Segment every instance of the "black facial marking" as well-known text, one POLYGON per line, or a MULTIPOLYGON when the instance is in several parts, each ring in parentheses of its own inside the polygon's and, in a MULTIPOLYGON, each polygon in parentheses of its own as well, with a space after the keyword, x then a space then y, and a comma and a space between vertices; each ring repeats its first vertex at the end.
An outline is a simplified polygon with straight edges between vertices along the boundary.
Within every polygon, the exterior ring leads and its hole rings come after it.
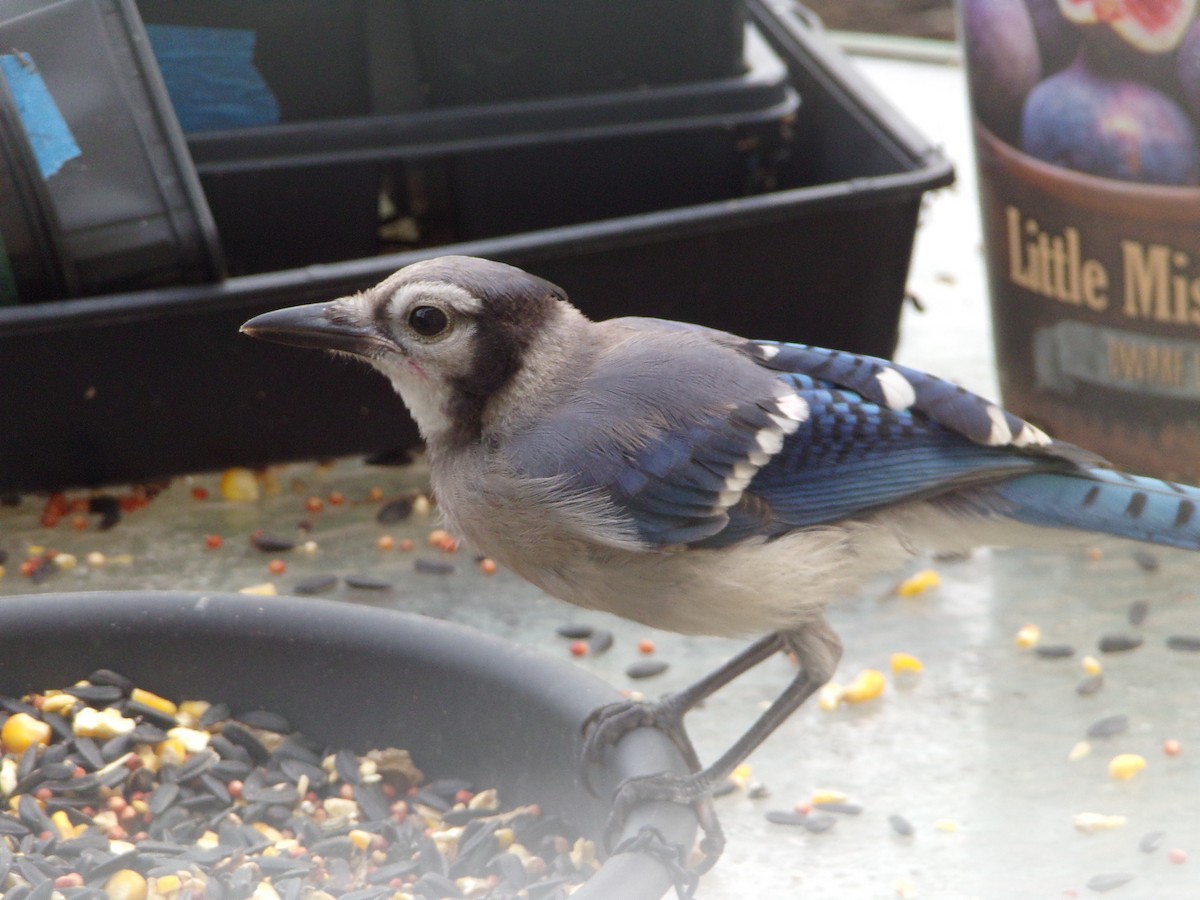
POLYGON ((567 300, 565 292, 551 283, 513 267, 498 263, 459 257, 449 257, 422 264, 414 279, 443 281, 459 286, 482 302, 482 310, 475 315, 475 339, 474 356, 469 371, 452 382, 455 398, 450 412, 455 424, 455 438, 462 443, 478 441, 481 436, 483 411, 488 399, 507 384, 521 367, 524 356, 560 303, 567 300))

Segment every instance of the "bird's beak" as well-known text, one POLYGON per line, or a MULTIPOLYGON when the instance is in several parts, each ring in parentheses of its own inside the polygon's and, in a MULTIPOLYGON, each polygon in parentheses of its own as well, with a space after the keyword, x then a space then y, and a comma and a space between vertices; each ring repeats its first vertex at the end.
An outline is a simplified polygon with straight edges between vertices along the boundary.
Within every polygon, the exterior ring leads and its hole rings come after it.
POLYGON ((239 330, 243 333, 262 340, 298 347, 331 350, 361 355, 380 345, 381 336, 373 327, 348 314, 336 300, 281 309, 261 314, 244 323, 239 330))

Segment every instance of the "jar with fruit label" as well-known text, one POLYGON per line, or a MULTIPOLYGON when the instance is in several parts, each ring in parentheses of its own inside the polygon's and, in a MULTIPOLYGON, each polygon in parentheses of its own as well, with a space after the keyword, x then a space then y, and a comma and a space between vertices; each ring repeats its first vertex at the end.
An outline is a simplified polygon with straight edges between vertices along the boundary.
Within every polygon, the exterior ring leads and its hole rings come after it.
POLYGON ((1200 75, 1200 26, 1196 0, 959 0, 961 33, 966 53, 998 365, 1004 404, 1058 436, 1088 446, 1123 466, 1169 478, 1200 481, 1200 75))

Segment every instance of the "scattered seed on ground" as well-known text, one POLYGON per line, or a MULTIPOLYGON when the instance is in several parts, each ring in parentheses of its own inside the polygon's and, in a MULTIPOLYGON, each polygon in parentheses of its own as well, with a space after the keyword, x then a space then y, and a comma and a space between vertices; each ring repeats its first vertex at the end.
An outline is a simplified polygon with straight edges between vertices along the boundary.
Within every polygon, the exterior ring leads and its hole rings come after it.
POLYGON ((1149 602, 1144 599, 1139 599, 1132 602, 1129 607, 1127 613, 1127 620, 1129 624, 1136 627, 1142 625, 1148 616, 1149 610, 1149 602))
POLYGON ((1133 779, 1147 764, 1145 758, 1138 754, 1127 753, 1115 756, 1109 763, 1108 770, 1110 777, 1123 781, 1133 779))
POLYGON ((584 624, 577 624, 569 623, 556 627, 556 634, 561 637, 576 640, 589 638, 593 634, 594 630, 592 626, 584 624))
POLYGON ((712 794, 713 798, 726 796, 735 792, 738 790, 738 785, 730 779, 727 778, 714 788, 712 794))
POLYGON ((573 656, 580 657, 586 656, 588 653, 588 644, 583 640, 574 640, 569 646, 569 651, 573 656))
POLYGON ((381 524, 393 524, 406 520, 411 516, 413 509, 413 496, 408 496, 391 500, 380 508, 376 516, 377 522, 381 524))
POLYGON ((846 815, 860 815, 864 808, 859 804, 848 802, 832 802, 818 805, 821 811, 846 815))
POLYGON ((371 576, 358 574, 345 577, 345 584, 351 588, 361 590, 381 591, 390 589, 393 584, 389 581, 371 576))
POLYGON ((900 814, 891 814, 888 819, 889 824, 895 833, 901 836, 909 837, 915 833, 915 828, 909 820, 900 814))
POLYGON ((1075 689, 1076 693, 1082 696, 1088 696, 1097 693, 1103 686, 1103 676, 1099 674, 1086 676, 1077 684, 1075 689))
POLYGON ((1116 714, 1099 719, 1090 726, 1087 731, 1087 738, 1102 738, 1111 737, 1123 733, 1128 730, 1130 722, 1128 716, 1124 714, 1116 714))
POLYGON ((1133 557, 1138 566, 1143 570, 1148 572, 1157 571, 1160 566, 1159 557, 1153 553, 1144 549, 1140 549, 1133 552, 1133 557))
POLYGON ((316 574, 305 578, 296 583, 293 588, 294 593, 304 596, 308 596, 327 592, 334 589, 337 585, 339 580, 335 574, 316 574))
POLYGON ((1034 647, 1040 642, 1041 636, 1041 630, 1036 624, 1026 624, 1017 631, 1015 638, 1015 642, 1017 646, 1023 649, 1028 649, 1034 647))
POLYGON ((259 532, 255 532, 250 535, 250 542, 257 550, 267 553, 286 552, 295 548, 295 541, 259 532))
POLYGON ((1200 636, 1196 635, 1171 635, 1166 638, 1166 646, 1170 649, 1183 652, 1200 652, 1200 636))
POLYGON ((1139 841, 1138 848, 1142 853, 1152 853, 1158 850, 1161 845, 1166 833, 1163 831, 1152 831, 1143 835, 1139 841))
POLYGON ((417 558, 414 562, 414 568, 416 572, 427 574, 446 575, 453 574, 456 569, 454 564, 446 561, 417 558))
POLYGON ((1068 644, 1063 644, 1040 644, 1032 649, 1034 654, 1043 658, 1065 658, 1073 656, 1076 652, 1074 647, 1068 644))
POLYGON ((1088 889, 1099 893, 1103 893, 1121 887, 1133 880, 1135 876, 1130 873, 1103 873, 1092 877, 1086 884, 1088 889))
POLYGON ((1167 852, 1167 858, 1170 863, 1177 865, 1181 865, 1186 863, 1188 856, 1186 851, 1181 848, 1173 848, 1167 852))
POLYGON ((1175 757, 1180 755, 1182 751, 1182 744, 1178 739, 1168 738, 1163 741, 1162 748, 1163 754, 1171 757, 1175 757))
POLYGON ((657 676, 665 672, 669 666, 667 662, 660 660, 638 660, 628 666, 625 671, 626 676, 633 679, 643 679, 657 676))
POLYGON ((607 629, 597 629, 588 639, 588 644, 590 653, 595 656, 601 655, 609 650, 613 646, 614 640, 614 635, 612 631, 607 629))
POLYGON ((1082 812, 1073 816, 1073 824, 1077 830, 1088 833, 1118 829, 1124 827, 1127 821, 1126 817, 1122 815, 1113 815, 1090 812, 1082 812))
POLYGON ((770 791, 766 784, 759 782, 755 782, 748 785, 746 792, 747 796, 751 799, 764 799, 770 795, 770 791))
POLYGON ((1140 647, 1144 640, 1140 635, 1124 634, 1109 634, 1101 637, 1098 643, 1099 650, 1105 653, 1126 652, 1140 647))
POLYGON ((800 826, 804 826, 808 818, 806 815, 789 810, 770 810, 765 812, 764 816, 768 822, 781 825, 800 826))
POLYGON ((827 832, 836 826, 838 820, 836 816, 826 813, 813 813, 804 818, 803 827, 808 831, 815 834, 819 834, 827 832))
POLYGON ((638 644, 638 652, 646 655, 650 655, 654 653, 656 648, 654 642, 649 639, 641 639, 638 644))

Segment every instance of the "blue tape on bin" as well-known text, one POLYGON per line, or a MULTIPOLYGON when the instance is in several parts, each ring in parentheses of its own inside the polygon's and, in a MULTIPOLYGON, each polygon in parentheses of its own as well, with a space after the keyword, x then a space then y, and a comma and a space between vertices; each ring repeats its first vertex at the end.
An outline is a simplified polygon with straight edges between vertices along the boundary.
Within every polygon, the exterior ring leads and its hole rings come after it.
POLYGON ((48 179, 62 169, 67 162, 83 154, 31 57, 26 53, 15 51, 0 56, 0 66, 14 100, 16 110, 29 141, 42 178, 48 179))
POLYGON ((230 129, 279 123, 280 118, 279 104, 267 84, 253 64, 256 34, 252 30, 187 26, 147 25, 146 31, 178 120, 184 132, 230 129))

